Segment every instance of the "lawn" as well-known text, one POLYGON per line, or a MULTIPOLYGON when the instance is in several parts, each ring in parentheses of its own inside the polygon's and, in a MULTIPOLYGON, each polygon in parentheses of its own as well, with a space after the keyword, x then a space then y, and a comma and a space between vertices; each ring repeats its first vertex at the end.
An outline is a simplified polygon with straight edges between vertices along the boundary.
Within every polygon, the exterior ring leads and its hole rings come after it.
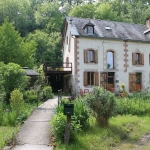
MULTIPOLYGON (((113 95, 107 91, 102 92, 104 89, 94 88, 92 94, 77 98, 71 103, 74 103, 74 117, 78 118, 80 125, 83 118, 86 118, 88 112, 89 116, 89 125, 88 129, 82 128, 82 132, 76 132, 76 134, 72 134, 73 130, 73 126, 71 126, 71 138, 69 145, 64 145, 63 139, 64 135, 64 131, 61 131, 64 119, 60 114, 60 111, 63 115, 63 105, 57 108, 57 117, 55 117, 52 123, 53 127, 53 132, 56 139, 56 143, 52 143, 55 145, 55 150, 76 150, 74 149, 83 150, 127 150, 136 149, 137 143, 141 138, 144 135, 150 131, 150 97, 149 93, 135 93, 123 98, 119 96, 114 99, 114 95, 113 95), (107 114, 109 115, 111 112, 112 114, 109 119, 109 123, 104 126, 101 124, 98 125, 99 121, 95 119, 99 116, 102 118, 102 114, 103 115, 108 118, 107 114), (83 107, 79 108, 80 104, 83 107), (87 106, 87 111, 85 111, 87 106), (114 109, 111 108, 114 106, 114 109), (61 135, 60 132, 63 132, 61 135)), ((146 143, 141 149, 146 150, 150 148, 150 143, 146 143)), ((67 101, 63 100, 62 103, 67 103, 67 101)), ((104 117, 101 121, 105 121, 104 117)), ((67 124, 65 122, 64 126, 67 124)), ((84 126, 84 124, 81 125, 84 126)))
MULTIPOLYGON (((87 149, 90 150, 114 150, 118 149, 123 150, 128 150, 134 148, 135 146, 136 141, 143 135, 149 131, 150 131, 150 125, 149 127, 150 121, 150 117, 146 116, 140 117, 129 115, 119 115, 111 118, 109 123, 110 123, 109 127, 102 128, 96 125, 94 118, 90 118, 90 128, 86 131, 79 134, 77 136, 76 140, 68 146, 66 146, 60 142, 55 143, 57 146, 55 150, 76 150, 74 149, 83 150, 87 149)), ((149 147, 149 145, 146 146, 149 147)))
POLYGON ((12 144, 12 142, 15 142, 15 138, 14 138, 19 128, 15 127, 12 127, 0 126, 0 150, 2 150, 2 148, 6 145, 12 144))
MULTIPOLYGON (((0 119, 1 123, 0 121, 0 150, 2 150, 6 145, 13 144, 14 141, 15 143, 15 136, 21 125, 27 118, 32 112, 35 107, 36 109, 36 105, 35 103, 31 104, 25 104, 24 108, 25 108, 23 112, 16 118, 15 117, 14 115, 13 117, 13 112, 8 113, 5 109, 3 111, 2 106, 2 104, 0 103, 1 104, 0 107, 1 105, 0 114, 1 114, 0 119), (15 125, 9 124, 9 119, 14 120, 11 122, 16 122, 17 125, 15 125)), ((4 106, 4 108, 7 108, 7 106, 4 106)), ((42 102, 38 103, 41 104, 41 103, 42 102)))

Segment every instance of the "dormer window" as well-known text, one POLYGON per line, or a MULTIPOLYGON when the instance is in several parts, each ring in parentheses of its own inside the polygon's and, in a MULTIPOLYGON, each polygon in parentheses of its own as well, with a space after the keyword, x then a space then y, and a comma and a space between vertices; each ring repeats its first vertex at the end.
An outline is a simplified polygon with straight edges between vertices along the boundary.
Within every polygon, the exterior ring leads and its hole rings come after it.
POLYGON ((90 19, 89 22, 86 24, 85 24, 83 28, 88 35, 94 35, 94 27, 95 25, 90 22, 90 19))
POLYGON ((89 35, 93 35, 94 33, 94 27, 92 26, 88 26, 87 29, 87 34, 89 35))

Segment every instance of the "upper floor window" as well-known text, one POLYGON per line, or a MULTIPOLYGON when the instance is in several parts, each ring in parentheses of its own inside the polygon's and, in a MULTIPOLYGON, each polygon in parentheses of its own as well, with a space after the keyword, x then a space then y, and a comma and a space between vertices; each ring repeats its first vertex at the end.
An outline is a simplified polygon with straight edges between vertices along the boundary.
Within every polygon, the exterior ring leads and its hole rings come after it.
POLYGON ((93 35, 94 33, 94 27, 95 25, 94 24, 90 22, 90 19, 89 22, 86 24, 85 24, 83 28, 88 35, 93 35))
POLYGON ((84 50, 84 62, 87 63, 98 63, 98 54, 97 50, 84 50))
POLYGON ((142 53, 132 53, 132 64, 135 65, 144 65, 144 54, 142 53))
POLYGON ((107 69, 114 69, 114 52, 112 51, 108 51, 107 54, 107 69))
POLYGON ((89 35, 93 35, 94 33, 94 27, 92 26, 87 26, 87 34, 89 35))

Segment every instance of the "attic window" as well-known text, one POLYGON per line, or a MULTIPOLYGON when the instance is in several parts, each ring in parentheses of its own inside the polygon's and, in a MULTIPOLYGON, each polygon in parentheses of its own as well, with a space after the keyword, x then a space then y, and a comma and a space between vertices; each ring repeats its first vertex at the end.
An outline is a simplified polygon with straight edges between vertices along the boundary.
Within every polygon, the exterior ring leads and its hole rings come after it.
POLYGON ((104 28, 107 30, 111 30, 111 28, 107 26, 107 27, 104 28))
POLYGON ((83 28, 88 35, 94 35, 94 27, 95 25, 94 24, 90 22, 90 19, 89 22, 86 24, 85 24, 83 28))
POLYGON ((93 26, 89 26, 88 25, 87 30, 88 35, 93 35, 94 31, 94 27, 93 26))

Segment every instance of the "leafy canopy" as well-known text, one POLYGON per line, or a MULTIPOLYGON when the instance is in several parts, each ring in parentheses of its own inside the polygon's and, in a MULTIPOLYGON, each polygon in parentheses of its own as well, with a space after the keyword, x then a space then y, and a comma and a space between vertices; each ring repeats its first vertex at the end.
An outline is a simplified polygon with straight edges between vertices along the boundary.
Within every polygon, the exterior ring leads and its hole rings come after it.
POLYGON ((4 62, 5 64, 9 64, 7 63, 12 62, 21 65, 22 67, 24 66, 33 67, 34 59, 33 61, 33 56, 34 52, 36 49, 36 43, 33 41, 27 42, 27 41, 25 42, 23 38, 20 37, 20 35, 15 29, 12 23, 9 23, 8 18, 7 18, 2 25, 3 26, 0 26, 0 61, 4 62))
POLYGON ((0 63, 0 87, 4 90, 5 96, 4 101, 7 103, 9 103, 10 93, 15 89, 20 89, 22 91, 27 87, 28 83, 28 77, 26 75, 25 69, 24 71, 18 64, 10 63, 6 64, 0 63))

